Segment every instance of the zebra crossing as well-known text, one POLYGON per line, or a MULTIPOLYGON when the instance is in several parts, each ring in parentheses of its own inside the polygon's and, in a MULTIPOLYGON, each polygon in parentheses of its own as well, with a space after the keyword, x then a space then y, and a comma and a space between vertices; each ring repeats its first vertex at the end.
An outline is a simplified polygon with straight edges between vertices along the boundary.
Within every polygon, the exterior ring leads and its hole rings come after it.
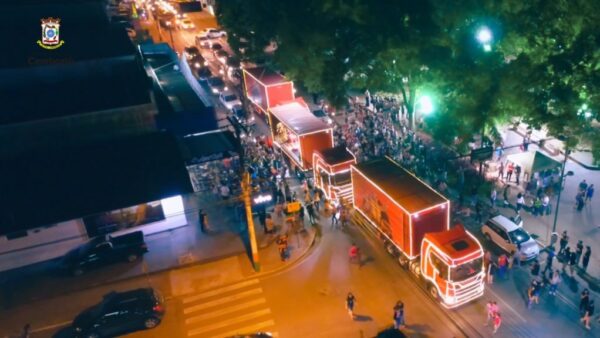
POLYGON ((217 338, 223 338, 241 334, 245 334, 257 332, 270 332, 277 336, 272 331, 275 325, 271 310, 267 305, 267 301, 264 297, 263 290, 258 279, 251 279, 234 284, 198 293, 188 295, 182 298, 182 310, 185 324, 185 328, 188 337, 217 338))

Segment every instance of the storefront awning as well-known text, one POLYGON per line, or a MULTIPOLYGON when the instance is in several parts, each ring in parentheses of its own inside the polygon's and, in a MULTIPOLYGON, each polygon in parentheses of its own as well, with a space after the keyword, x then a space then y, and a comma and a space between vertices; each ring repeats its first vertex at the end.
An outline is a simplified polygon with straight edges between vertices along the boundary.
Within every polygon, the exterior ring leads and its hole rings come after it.
POLYGON ((533 152, 527 152, 509 155, 507 156, 507 160, 521 166, 522 170, 531 174, 537 172, 546 171, 544 170, 550 170, 561 167, 561 163, 549 157, 538 151, 533 152))
POLYGON ((186 136, 183 139, 183 150, 182 150, 185 162, 189 165, 204 163, 210 161, 237 156, 238 154, 237 146, 238 142, 233 133, 229 131, 216 130, 214 131, 186 136))

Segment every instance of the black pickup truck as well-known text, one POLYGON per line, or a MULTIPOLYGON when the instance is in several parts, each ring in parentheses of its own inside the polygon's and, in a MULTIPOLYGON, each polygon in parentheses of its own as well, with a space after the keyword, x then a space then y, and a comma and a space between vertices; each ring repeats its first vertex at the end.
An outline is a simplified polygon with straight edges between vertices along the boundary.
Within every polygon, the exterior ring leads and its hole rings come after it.
POLYGON ((68 252, 61 260, 61 268, 69 272, 74 275, 81 275, 85 270, 115 262, 122 261, 127 261, 132 262, 148 251, 146 243, 144 241, 144 235, 142 231, 138 231, 115 237, 108 235, 97 237, 82 245, 68 252))

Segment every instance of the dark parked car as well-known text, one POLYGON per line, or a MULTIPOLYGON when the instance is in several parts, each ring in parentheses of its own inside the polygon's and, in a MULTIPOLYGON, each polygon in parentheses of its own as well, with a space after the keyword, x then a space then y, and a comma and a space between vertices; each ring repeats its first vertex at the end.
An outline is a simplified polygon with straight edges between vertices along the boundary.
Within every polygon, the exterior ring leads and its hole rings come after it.
POLYGON ((205 66, 202 67, 197 69, 196 69, 195 73, 199 81, 208 81, 209 78, 213 76, 211 71, 209 67, 205 66))
POLYGON ((143 329, 150 329, 155 327, 160 324, 165 312, 164 300, 161 294, 152 288, 144 288, 123 292, 112 292, 105 295, 100 303, 81 312, 74 320, 72 324, 72 329, 77 337, 93 338, 106 337, 111 337, 143 329))
POLYGON ((221 78, 212 76, 208 80, 208 85, 210 88, 212 93, 217 95, 223 91, 228 89, 224 82, 221 78))
POLYGON ((221 44, 217 43, 212 43, 210 47, 213 52, 218 50, 222 50, 223 48, 221 44))
POLYGON ((88 269, 119 261, 127 261, 132 262, 148 251, 146 243, 144 241, 144 235, 142 231, 137 231, 131 233, 115 237, 108 235, 97 237, 82 245, 68 252, 61 260, 61 267, 74 275, 79 275, 88 269))

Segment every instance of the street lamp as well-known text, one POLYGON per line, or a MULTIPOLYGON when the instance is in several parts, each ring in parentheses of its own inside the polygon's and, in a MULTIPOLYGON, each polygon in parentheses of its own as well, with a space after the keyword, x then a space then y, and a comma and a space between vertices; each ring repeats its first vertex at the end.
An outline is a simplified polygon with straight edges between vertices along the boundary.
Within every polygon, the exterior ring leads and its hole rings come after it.
POLYGON ((568 176, 572 176, 574 175, 573 171, 568 171, 565 175, 565 169, 567 160, 571 150, 565 149, 565 154, 564 159, 562 165, 561 173, 559 181, 559 188, 558 192, 556 205, 554 219, 553 223, 552 234, 556 232, 557 219, 558 215, 558 209, 559 209, 561 193, 563 188, 563 183, 564 179, 568 176))
POLYGON ((414 105, 414 113, 412 117, 411 126, 412 129, 415 129, 415 126, 416 114, 419 113, 425 116, 426 116, 432 113, 435 109, 431 97, 428 95, 421 95, 416 101, 414 105))
POLYGON ((491 51, 491 42, 493 38, 493 36, 491 31, 487 26, 483 26, 478 29, 476 36, 476 39, 482 44, 484 51, 488 52, 491 51))

